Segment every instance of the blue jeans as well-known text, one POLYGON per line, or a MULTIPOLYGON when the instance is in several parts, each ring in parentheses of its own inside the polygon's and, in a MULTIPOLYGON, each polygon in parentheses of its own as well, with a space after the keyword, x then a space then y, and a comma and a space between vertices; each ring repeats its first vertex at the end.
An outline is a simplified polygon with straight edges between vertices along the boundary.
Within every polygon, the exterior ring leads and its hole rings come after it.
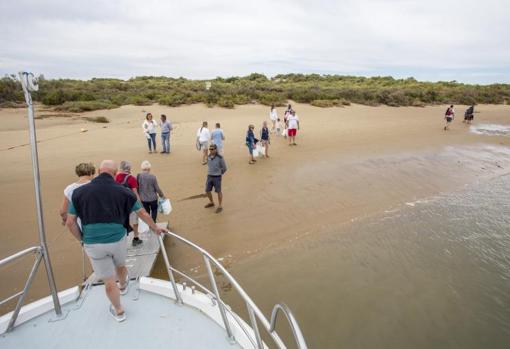
POLYGON ((152 151, 151 142, 155 152, 156 150, 156 133, 151 133, 150 136, 151 137, 147 139, 148 143, 149 151, 152 151))
POLYGON ((163 152, 169 153, 170 151, 170 133, 168 132, 166 133, 161 133, 161 138, 163 150, 163 152))

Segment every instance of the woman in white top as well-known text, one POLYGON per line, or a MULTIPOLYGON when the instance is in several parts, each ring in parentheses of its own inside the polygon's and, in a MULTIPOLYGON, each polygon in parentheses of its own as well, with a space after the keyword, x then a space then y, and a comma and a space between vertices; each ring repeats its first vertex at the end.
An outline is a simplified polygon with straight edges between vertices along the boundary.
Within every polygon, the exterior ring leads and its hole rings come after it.
POLYGON ((201 128, 198 128, 196 138, 197 136, 197 149, 202 151, 203 158, 202 159, 202 163, 203 165, 207 164, 208 151, 208 147, 211 136, 211 135, 207 127, 208 125, 207 121, 204 121, 201 128))
POLYGON ((75 182, 67 186, 64 190, 64 196, 62 204, 59 212, 62 219, 62 224, 65 225, 69 204, 72 200, 72 195, 74 190, 84 185, 89 183, 93 177, 95 173, 95 166, 91 163, 81 163, 76 166, 75 171, 76 175, 79 177, 77 182, 75 182))
POLYGON ((275 132, 276 124, 276 122, 278 118, 276 109, 274 105, 275 104, 273 104, 270 111, 269 116, 272 123, 272 125, 271 132, 275 132))
POLYGON ((142 125, 144 133, 148 141, 149 153, 155 152, 156 154, 156 130, 157 124, 153 119, 153 117, 151 113, 147 113, 146 118, 142 125))

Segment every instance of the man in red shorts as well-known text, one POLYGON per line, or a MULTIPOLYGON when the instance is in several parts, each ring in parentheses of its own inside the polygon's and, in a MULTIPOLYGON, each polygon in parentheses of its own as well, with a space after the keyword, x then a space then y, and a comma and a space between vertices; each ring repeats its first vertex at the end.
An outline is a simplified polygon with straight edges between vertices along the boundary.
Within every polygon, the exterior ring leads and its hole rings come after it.
POLYGON ((288 125, 288 129, 289 145, 298 145, 295 143, 295 139, 297 132, 298 129, 299 131, 299 119, 294 110, 292 110, 289 117, 287 121, 288 125))

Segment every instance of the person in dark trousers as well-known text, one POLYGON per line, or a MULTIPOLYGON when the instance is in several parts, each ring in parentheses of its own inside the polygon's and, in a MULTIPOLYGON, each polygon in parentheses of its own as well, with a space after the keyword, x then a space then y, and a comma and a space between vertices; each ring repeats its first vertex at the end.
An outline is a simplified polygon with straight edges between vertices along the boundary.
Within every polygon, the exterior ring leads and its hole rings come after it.
POLYGON ((214 143, 209 146, 208 167, 208 172, 206 181, 205 190, 206 194, 209 199, 209 203, 205 205, 205 208, 209 208, 215 206, 213 199, 212 192, 213 186, 218 196, 218 206, 215 213, 219 213, 223 211, 222 204, 223 196, 221 188, 222 177, 227 170, 227 166, 223 157, 217 153, 217 147, 214 143))
POLYGON ((119 296, 127 294, 129 280, 126 265, 127 246, 126 235, 127 231, 125 225, 131 212, 135 212, 156 234, 160 234, 168 230, 158 227, 148 214, 141 206, 136 196, 131 190, 116 183, 114 177, 118 167, 113 160, 103 160, 99 169, 99 175, 90 182, 74 190, 68 212, 66 225, 75 238, 83 243, 84 249, 88 256, 96 276, 104 282, 106 294, 110 301, 109 313, 116 321, 121 322, 127 318, 119 296), (82 231, 77 223, 78 217, 82 222, 82 231), (119 286, 117 286, 116 280, 119 280, 119 286))
POLYGON ((269 158, 268 151, 268 150, 270 143, 270 132, 268 128, 267 123, 268 122, 264 121, 260 132, 260 136, 261 144, 264 148, 264 154, 265 158, 269 158))
POLYGON ((464 118, 463 122, 468 124, 472 124, 471 123, 474 118, 474 105, 471 105, 465 112, 464 118))
POLYGON ((254 131, 255 126, 250 124, 247 131, 245 140, 246 142, 250 156, 249 164, 254 164, 256 161, 253 156, 253 152, 256 146, 257 141, 259 141, 255 138, 254 131))
POLYGON ((145 210, 151 215, 152 218, 156 223, 158 211, 158 196, 164 200, 165 196, 158 184, 156 176, 150 173, 151 165, 149 161, 145 160, 141 164, 142 173, 137 175, 138 186, 138 190, 141 202, 145 210))

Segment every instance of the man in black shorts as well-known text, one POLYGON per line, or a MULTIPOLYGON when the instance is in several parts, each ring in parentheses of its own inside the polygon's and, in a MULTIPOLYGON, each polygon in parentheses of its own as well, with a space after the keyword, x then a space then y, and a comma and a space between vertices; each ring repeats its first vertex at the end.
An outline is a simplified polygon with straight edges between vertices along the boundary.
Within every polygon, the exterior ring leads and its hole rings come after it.
POLYGON ((217 153, 217 148, 216 144, 212 144, 209 146, 208 167, 208 173, 205 187, 205 191, 210 202, 204 206, 205 208, 214 207, 215 205, 213 199, 212 193, 213 186, 218 196, 218 206, 216 210, 216 214, 222 212, 222 200, 223 196, 221 191, 221 187, 222 175, 227 171, 227 167, 225 161, 223 157, 217 153))

